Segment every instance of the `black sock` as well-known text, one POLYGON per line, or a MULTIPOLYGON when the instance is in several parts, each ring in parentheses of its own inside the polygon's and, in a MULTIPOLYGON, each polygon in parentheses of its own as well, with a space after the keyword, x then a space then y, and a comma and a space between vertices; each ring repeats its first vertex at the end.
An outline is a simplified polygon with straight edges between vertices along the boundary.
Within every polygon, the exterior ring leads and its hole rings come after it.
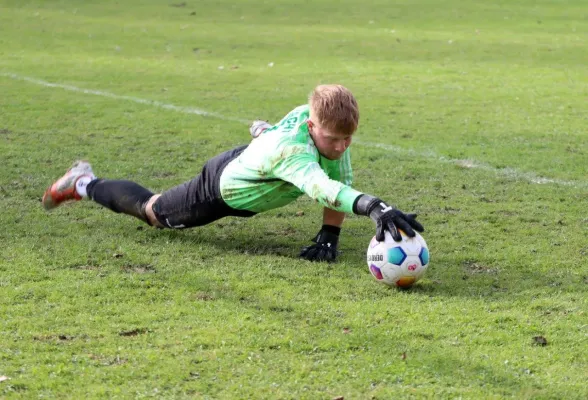
POLYGON ((145 211, 145 206, 149 199, 153 196, 152 192, 136 183, 124 180, 108 180, 96 179, 87 184, 87 193, 89 198, 115 212, 127 214, 135 217, 149 223, 145 211))

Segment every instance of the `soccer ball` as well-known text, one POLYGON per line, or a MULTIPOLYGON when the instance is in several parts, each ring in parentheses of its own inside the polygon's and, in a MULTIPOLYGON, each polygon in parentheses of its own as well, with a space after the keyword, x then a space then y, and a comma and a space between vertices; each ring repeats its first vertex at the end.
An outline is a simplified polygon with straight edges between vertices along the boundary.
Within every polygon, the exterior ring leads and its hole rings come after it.
POLYGON ((374 236, 370 243, 367 252, 367 263, 370 271, 376 280, 388 285, 406 288, 410 287, 422 277, 426 270, 429 264, 429 251, 426 242, 417 232, 415 238, 409 238, 404 232, 400 231, 402 238, 402 242, 395 242, 387 231, 385 234, 385 242, 378 242, 374 236))

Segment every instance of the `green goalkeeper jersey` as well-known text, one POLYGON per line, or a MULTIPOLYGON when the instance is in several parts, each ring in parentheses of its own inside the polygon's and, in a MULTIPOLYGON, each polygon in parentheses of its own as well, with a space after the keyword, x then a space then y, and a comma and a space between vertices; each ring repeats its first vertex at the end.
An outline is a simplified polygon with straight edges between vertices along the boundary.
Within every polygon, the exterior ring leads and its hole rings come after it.
POLYGON ((230 162, 224 170, 220 179, 221 194, 225 202, 234 209, 262 212, 283 206, 292 202, 300 196, 306 194, 328 208, 349 213, 353 213, 353 202, 361 193, 351 188, 352 178, 349 149, 347 149, 339 160, 329 160, 320 155, 308 131, 309 105, 304 105, 294 109, 277 124, 252 141, 239 157, 230 162))

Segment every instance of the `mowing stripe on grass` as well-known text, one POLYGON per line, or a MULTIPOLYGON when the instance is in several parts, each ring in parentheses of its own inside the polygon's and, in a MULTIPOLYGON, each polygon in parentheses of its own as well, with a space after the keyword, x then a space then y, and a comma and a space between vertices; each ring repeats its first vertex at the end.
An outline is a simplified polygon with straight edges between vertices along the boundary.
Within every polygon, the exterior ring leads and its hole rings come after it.
MULTIPOLYGON (((434 159, 439 162, 447 163, 466 168, 480 169, 486 171, 515 180, 522 180, 534 184, 551 184, 569 186, 576 188, 588 188, 588 183, 580 181, 570 181, 543 177, 531 172, 524 172, 511 168, 496 168, 486 164, 469 159, 455 159, 442 156, 430 151, 423 152, 391 145, 380 143, 367 142, 355 139, 354 143, 364 146, 374 148, 379 148, 400 154, 406 154, 422 158, 434 159)), ((118 100, 123 100, 153 106, 160 108, 184 113, 216 118, 227 121, 245 123, 249 124, 250 120, 227 116, 220 114, 196 108, 179 106, 162 102, 129 96, 119 95, 103 91, 79 88, 75 86, 63 84, 53 83, 12 73, 0 73, 0 76, 23 81, 51 88, 58 88, 75 92, 100 96, 118 100)))

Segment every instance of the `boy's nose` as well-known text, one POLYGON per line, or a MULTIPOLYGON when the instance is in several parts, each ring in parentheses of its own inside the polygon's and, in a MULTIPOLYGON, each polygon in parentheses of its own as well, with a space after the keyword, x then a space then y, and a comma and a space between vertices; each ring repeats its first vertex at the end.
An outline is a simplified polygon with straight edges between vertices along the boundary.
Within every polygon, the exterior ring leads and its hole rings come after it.
POLYGON ((346 146, 347 147, 345 142, 341 142, 336 145, 336 151, 340 152, 344 152, 346 150, 346 146))

